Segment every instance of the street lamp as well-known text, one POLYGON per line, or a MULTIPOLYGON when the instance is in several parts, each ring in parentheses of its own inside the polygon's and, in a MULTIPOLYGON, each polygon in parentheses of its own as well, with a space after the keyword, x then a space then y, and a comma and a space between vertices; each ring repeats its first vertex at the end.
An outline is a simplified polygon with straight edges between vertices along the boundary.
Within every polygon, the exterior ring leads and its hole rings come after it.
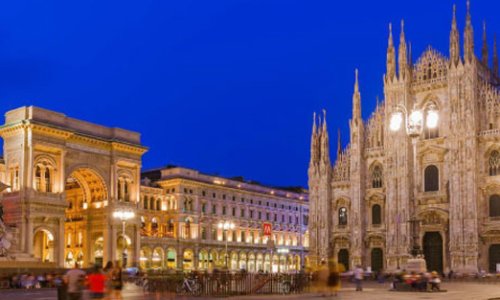
POLYGON ((115 219, 119 219, 122 223, 122 229, 123 249, 122 256, 123 260, 122 264, 124 268, 126 267, 127 263, 127 245, 125 237, 125 231, 126 221, 127 221, 135 217, 135 213, 132 211, 121 209, 120 209, 113 212, 113 216, 115 219))
MULTIPOLYGON (((417 139, 422 133, 424 126, 424 118, 422 110, 418 109, 415 107, 409 112, 404 105, 397 105, 391 116, 389 127, 391 131, 395 132, 399 131, 404 121, 406 133, 412 140, 413 156, 413 177, 415 182, 417 175, 416 177, 417 168, 416 151, 417 139)), ((418 240, 417 229, 419 221, 414 217, 410 219, 413 243, 411 253, 414 258, 422 258, 422 254, 418 240)), ((437 127, 439 119, 439 114, 432 103, 427 109, 425 121, 425 127, 429 129, 433 129, 437 127)), ((413 188, 413 215, 416 211, 416 184, 414 181, 413 188)))
POLYGON ((230 230, 234 230, 235 226, 235 224, 231 221, 226 221, 220 221, 218 224, 218 228, 223 230, 223 237, 225 232, 225 242, 225 266, 227 270, 228 268, 228 231, 230 230))

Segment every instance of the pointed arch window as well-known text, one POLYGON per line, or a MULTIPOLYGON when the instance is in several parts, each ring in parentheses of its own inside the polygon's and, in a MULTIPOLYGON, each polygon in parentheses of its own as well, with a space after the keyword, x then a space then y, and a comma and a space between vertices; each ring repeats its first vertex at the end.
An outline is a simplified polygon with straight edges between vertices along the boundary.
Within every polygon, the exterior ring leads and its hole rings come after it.
POLYGON ((48 168, 46 168, 45 171, 45 176, 44 174, 45 180, 45 192, 52 192, 52 187, 51 174, 51 170, 48 168))
POLYGON ((500 217, 500 195, 495 195, 497 194, 490 196, 489 201, 489 216, 492 217, 500 217))
POLYGON ((41 168, 40 166, 36 166, 35 175, 35 187, 37 191, 41 191, 42 190, 42 186, 41 182, 42 178, 41 179, 42 173, 41 168))
POLYGON ((377 165, 373 168, 372 173, 372 188, 381 188, 383 185, 383 178, 382 167, 379 165, 377 165))
POLYGON ((347 209, 345 207, 341 207, 338 212, 339 225, 343 226, 347 225, 348 218, 347 213, 347 209))
POLYGON ((425 168, 424 175, 424 180, 425 192, 438 191, 439 189, 439 172, 438 168, 434 165, 430 165, 425 168))
POLYGON ((380 225, 382 220, 381 215, 381 206, 378 204, 376 204, 372 206, 372 224, 375 225, 380 225))
POLYGON ((432 102, 430 103, 429 103, 425 109, 425 122, 426 126, 424 126, 424 139, 433 139, 439 137, 439 113, 436 105, 432 102))
POLYGON ((491 152, 489 159, 489 175, 492 176, 500 175, 500 153, 497 151, 495 150, 491 152))

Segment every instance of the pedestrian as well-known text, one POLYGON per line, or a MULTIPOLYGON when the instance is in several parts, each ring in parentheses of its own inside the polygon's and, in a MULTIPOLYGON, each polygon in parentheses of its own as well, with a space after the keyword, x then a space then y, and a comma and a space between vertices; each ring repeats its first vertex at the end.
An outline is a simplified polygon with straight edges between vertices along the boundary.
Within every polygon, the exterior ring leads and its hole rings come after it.
POLYGON ((89 290, 91 295, 90 295, 92 299, 100 299, 104 298, 105 292, 105 287, 106 277, 102 272, 99 266, 97 264, 94 268, 92 273, 87 278, 89 290))
POLYGON ((329 290, 328 284, 330 272, 326 261, 322 260, 319 268, 317 274, 317 288, 322 297, 326 297, 329 290))
POLYGON ((360 265, 357 265, 354 271, 354 277, 356 285, 356 291, 362 291, 362 281, 364 278, 364 271, 360 265))
POLYGON ((111 294, 111 299, 122 299, 121 291, 123 287, 122 272, 122 270, 118 261, 115 261, 114 267, 111 272, 111 291, 110 296, 111 294))
POLYGON ((331 296, 337 296, 337 293, 340 289, 341 285, 340 280, 340 276, 338 264, 334 259, 330 259, 329 262, 329 271, 328 284, 330 295, 331 296))
POLYGON ((103 269, 103 272, 106 278, 105 285, 105 292, 108 297, 111 298, 111 294, 113 293, 112 279, 113 275, 113 263, 110 261, 108 261, 103 269))
POLYGON ((80 269, 77 261, 74 265, 74 267, 67 272, 64 277, 64 281, 67 286, 68 300, 82 300, 82 292, 85 278, 86 274, 83 270, 80 269))

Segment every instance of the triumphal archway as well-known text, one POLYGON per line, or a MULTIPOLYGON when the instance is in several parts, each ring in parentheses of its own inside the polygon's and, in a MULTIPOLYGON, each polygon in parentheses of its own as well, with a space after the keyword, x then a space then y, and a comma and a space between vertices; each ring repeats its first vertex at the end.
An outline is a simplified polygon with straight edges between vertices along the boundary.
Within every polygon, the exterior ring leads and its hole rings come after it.
POLYGON ((110 128, 71 118, 56 112, 30 106, 6 112, 4 125, 0 127, 0 135, 4 141, 5 184, 10 186, 3 196, 4 222, 13 235, 12 244, 9 250, 9 261, 35 260, 61 267, 69 267, 79 261, 83 266, 121 259, 121 253, 127 253, 129 266, 138 264, 140 247, 140 220, 134 218, 127 222, 123 234, 121 221, 113 218, 113 212, 119 210, 133 210, 139 201, 141 157, 147 150, 141 143, 139 133, 116 128, 110 128))

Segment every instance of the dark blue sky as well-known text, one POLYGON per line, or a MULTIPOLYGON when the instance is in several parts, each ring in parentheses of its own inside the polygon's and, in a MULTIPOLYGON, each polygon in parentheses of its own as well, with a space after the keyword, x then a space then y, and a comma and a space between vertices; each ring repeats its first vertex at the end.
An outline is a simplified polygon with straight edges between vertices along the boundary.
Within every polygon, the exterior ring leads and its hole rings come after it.
MULTIPOLYGON (((245 1, 168 1, 164 0, 76 1, 18 1, 3 1, 0 5, 0 105, 2 112, 23 105, 35 105, 62 112, 70 116, 109 126, 116 126, 141 132, 143 143, 151 148, 142 161, 145 169, 173 163, 227 176, 240 175, 272 185, 306 185, 312 113, 327 108, 332 147, 336 144, 336 127, 342 128, 344 145, 348 138, 348 120, 350 116, 354 68, 359 67, 364 118, 368 117, 375 104, 375 96, 383 96, 382 76, 385 70, 385 54, 387 42, 387 24, 392 21, 395 25, 394 35, 398 41, 400 19, 405 18, 406 36, 413 46, 414 61, 429 44, 448 56, 448 38, 453 1, 444 0, 382 1, 294 1, 251 0, 245 1)), ((500 2, 473 0, 471 4, 476 41, 476 52, 479 53, 483 19, 487 20, 490 39, 494 30, 500 30, 500 2)), ((465 0, 457 2, 459 27, 462 31, 465 18, 465 0)))

